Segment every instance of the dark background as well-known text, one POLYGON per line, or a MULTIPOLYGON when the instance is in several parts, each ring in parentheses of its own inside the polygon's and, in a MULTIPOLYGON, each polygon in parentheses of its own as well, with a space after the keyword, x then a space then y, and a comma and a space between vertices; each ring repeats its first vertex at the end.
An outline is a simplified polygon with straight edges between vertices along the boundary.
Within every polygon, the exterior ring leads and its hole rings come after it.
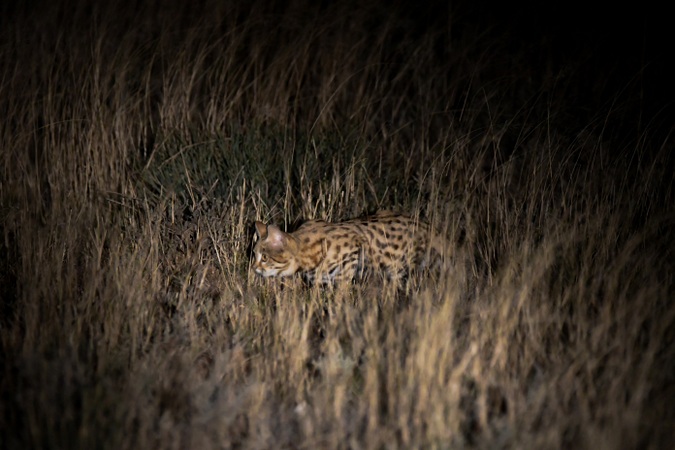
MULTIPOLYGON (((666 3, 626 2, 510 2, 479 1, 475 2, 436 2, 426 10, 410 5, 408 11, 418 22, 441 28, 446 7, 454 18, 454 26, 475 28, 475 32, 503 40, 504 54, 527 54, 529 69, 543 79, 550 75, 571 78, 578 87, 578 97, 566 99, 581 121, 588 120, 595 114, 602 114, 618 104, 622 105, 625 116, 620 126, 641 133, 648 127, 651 132, 658 132, 660 140, 671 131, 675 119, 673 78, 673 35, 666 3)), ((508 67, 495 62, 495 71, 509 71, 508 67)), ((520 66, 514 65, 513 70, 521 70, 520 66)))

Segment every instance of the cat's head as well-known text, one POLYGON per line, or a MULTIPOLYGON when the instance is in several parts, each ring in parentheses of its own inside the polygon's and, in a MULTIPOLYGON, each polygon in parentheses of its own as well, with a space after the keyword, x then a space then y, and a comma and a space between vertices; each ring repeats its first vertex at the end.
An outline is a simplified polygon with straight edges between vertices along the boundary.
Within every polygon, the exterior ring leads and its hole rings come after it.
POLYGON ((256 220, 255 227, 257 241, 253 249, 253 266, 256 273, 265 277, 284 276, 288 276, 294 274, 298 269, 298 264, 294 255, 297 245, 294 237, 289 234, 284 232, 274 225, 267 225, 256 220))

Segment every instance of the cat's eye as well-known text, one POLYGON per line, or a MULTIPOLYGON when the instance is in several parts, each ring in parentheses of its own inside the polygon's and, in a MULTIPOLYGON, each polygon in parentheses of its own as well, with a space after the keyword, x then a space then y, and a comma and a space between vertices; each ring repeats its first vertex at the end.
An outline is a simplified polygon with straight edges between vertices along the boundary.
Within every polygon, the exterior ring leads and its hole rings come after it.
POLYGON ((265 254, 261 254, 261 259, 260 257, 261 262, 267 262, 268 256, 265 254))

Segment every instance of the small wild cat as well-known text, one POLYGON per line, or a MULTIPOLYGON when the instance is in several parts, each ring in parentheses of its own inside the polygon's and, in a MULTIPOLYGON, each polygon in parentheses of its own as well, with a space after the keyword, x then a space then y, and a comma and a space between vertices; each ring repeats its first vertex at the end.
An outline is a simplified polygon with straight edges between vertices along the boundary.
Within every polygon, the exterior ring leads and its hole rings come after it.
POLYGON ((379 271, 393 280, 398 280, 412 269, 422 269, 438 264, 448 250, 446 240, 437 234, 432 227, 407 216, 386 212, 381 212, 373 216, 336 223, 331 223, 320 220, 307 221, 293 233, 282 232, 277 226, 256 222, 255 227, 258 239, 254 249, 253 265, 256 273, 265 277, 285 277, 301 272, 309 282, 318 282, 324 284, 363 278, 366 274, 379 271))

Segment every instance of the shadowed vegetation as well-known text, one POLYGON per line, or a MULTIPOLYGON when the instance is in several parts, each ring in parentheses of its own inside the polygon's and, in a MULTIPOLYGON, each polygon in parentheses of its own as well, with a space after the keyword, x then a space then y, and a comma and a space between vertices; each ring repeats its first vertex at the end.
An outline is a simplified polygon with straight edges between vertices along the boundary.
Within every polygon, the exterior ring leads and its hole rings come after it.
POLYGON ((0 448, 665 448, 673 442, 675 365, 674 195, 671 123, 664 110, 645 105, 642 72, 628 72, 624 81, 595 68, 601 48, 569 43, 569 54, 549 50, 559 44, 480 21, 480 11, 437 5, 412 10, 404 6, 298 2, 165 2, 10 5, 0 6, 0 287, 0 448), (292 229, 306 219, 342 220, 380 209, 396 210, 424 218, 468 251, 469 263, 442 277, 394 291, 365 283, 323 292, 292 280, 261 280, 249 268, 254 219, 292 229))

